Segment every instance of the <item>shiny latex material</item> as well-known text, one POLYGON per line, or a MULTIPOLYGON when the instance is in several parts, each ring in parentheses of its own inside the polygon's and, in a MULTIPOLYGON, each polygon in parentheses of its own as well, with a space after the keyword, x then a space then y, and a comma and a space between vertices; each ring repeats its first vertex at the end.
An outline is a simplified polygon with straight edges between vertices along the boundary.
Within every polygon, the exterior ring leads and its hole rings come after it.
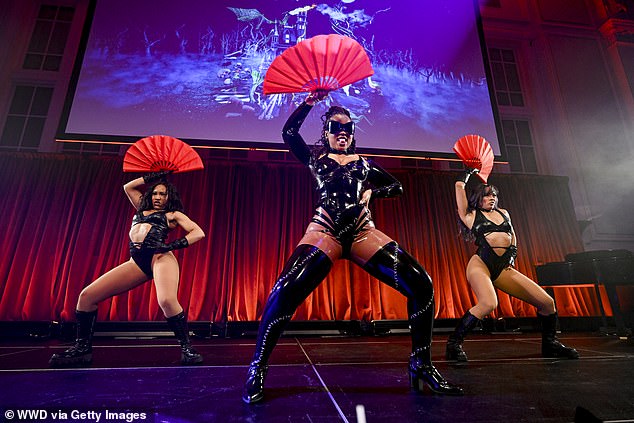
POLYGON ((476 213, 473 225, 471 230, 475 237, 475 242, 478 247, 476 254, 481 258, 487 267, 491 275, 491 280, 495 281, 504 269, 510 266, 513 266, 517 255, 517 248, 514 244, 508 247, 492 247, 486 239, 486 235, 495 232, 501 232, 513 235, 513 229, 510 221, 505 214, 496 209, 494 210, 503 217, 503 222, 499 225, 486 218, 480 209, 476 209, 476 213), (506 249, 505 253, 499 256, 494 249, 502 249, 506 249))
POLYGON ((434 313, 433 285, 431 279, 427 273, 413 257, 401 249, 395 241, 386 245, 369 260, 364 267, 371 275, 394 288, 407 297, 408 305, 409 322, 412 340, 412 351, 409 362, 410 385, 417 391, 422 391, 424 386, 428 386, 433 393, 447 395, 463 395, 462 389, 446 381, 433 365, 431 359, 431 347, 434 313))
POLYGON ((323 207, 335 221, 339 221, 340 215, 355 207, 359 206, 363 192, 368 188, 372 187, 372 198, 385 198, 397 196, 402 194, 402 186, 399 181, 372 161, 361 157, 357 160, 341 165, 335 160, 327 156, 314 158, 309 148, 299 133, 299 129, 312 107, 303 102, 290 116, 283 129, 283 138, 290 150, 298 160, 309 167, 317 183, 318 201, 317 205, 323 207))
POLYGON ((254 356, 252 360, 244 388, 243 399, 247 403, 259 401, 263 396, 263 386, 267 363, 274 348, 285 327, 297 308, 322 281, 327 275, 332 267, 332 262, 324 252, 311 245, 299 245, 286 263, 267 300, 259 327, 254 356))
POLYGON ((97 310, 90 312, 77 311, 75 312, 77 321, 77 334, 75 342, 70 348, 59 354, 53 354, 48 364, 52 367, 70 367, 88 365, 92 362, 92 340, 97 314, 97 310))
POLYGON ((411 357, 409 363, 409 368, 410 386, 417 391, 424 391, 424 387, 427 386, 433 393, 443 395, 461 396, 464 395, 462 388, 452 384, 445 380, 435 367, 431 363, 423 359, 415 357, 411 357))
POLYGON ((499 225, 486 218, 480 209, 476 209, 476 213, 473 225, 471 230, 476 238, 476 244, 481 245, 487 243, 485 238, 487 234, 495 232, 501 232, 511 234, 513 233, 513 229, 509 220, 505 214, 496 209, 494 210, 503 217, 504 221, 499 225))
POLYGON ((163 253, 171 251, 188 247, 189 245, 187 238, 183 237, 170 243, 160 245, 155 248, 155 253, 163 253))
MULTIPOLYGON (((317 182, 317 189, 319 197, 317 210, 304 239, 311 234, 310 227, 315 224, 323 227, 322 238, 334 237, 345 247, 353 242, 356 233, 371 224, 368 216, 364 216, 366 206, 360 203, 365 181, 378 189, 373 190, 373 197, 389 197, 403 193, 399 181, 363 157, 343 165, 327 156, 315 158, 299 134, 299 128, 312 107, 303 103, 290 116, 283 130, 283 138, 295 156, 310 168, 317 182)), ((243 399, 246 403, 257 402, 263 398, 263 383, 269 357, 286 323, 290 320, 296 309, 327 275, 333 262, 326 253, 314 245, 300 244, 286 264, 267 301, 258 333, 255 352, 244 388, 243 399)), ((431 366, 430 351, 434 311, 433 286, 428 275, 415 259, 399 248, 395 242, 387 242, 365 262, 362 267, 377 278, 393 287, 408 297, 408 310, 412 336, 412 357, 426 357, 425 362, 431 366)))
POLYGON ((154 254, 154 249, 145 247, 140 242, 140 246, 137 246, 138 243, 130 242, 129 247, 130 255, 135 264, 139 267, 148 278, 149 279, 153 279, 152 262, 154 254))
POLYGON ((323 207, 335 221, 340 221, 344 214, 358 215, 363 205, 360 204, 361 197, 366 188, 366 182, 372 185, 372 198, 378 198, 393 197, 402 194, 402 187, 399 181, 386 172, 373 162, 363 158, 342 165, 327 155, 316 159, 309 166, 317 183, 318 206, 323 207))
POLYGON ((468 361, 467 356, 462 347, 464 340, 467 335, 477 324, 480 320, 467 311, 460 320, 453 333, 449 336, 446 347, 446 359, 462 362, 468 361))
POLYGON ((542 356, 548 358, 558 358, 577 359, 579 358, 579 354, 576 349, 567 347, 559 341, 556 335, 556 330, 558 319, 557 313, 555 313, 545 316, 538 313, 537 316, 542 329, 542 356))
POLYGON ((242 400, 248 404, 261 401, 264 397, 263 386, 265 377, 269 367, 265 365, 261 366, 251 364, 247 374, 247 379, 243 391, 242 400))
MULTIPOLYGON (((490 245, 487 243, 479 246, 476 253, 483 261, 490 273, 490 277, 492 281, 495 281, 499 276, 503 270, 514 265, 514 261, 517 255, 517 247, 513 245, 507 247, 503 255, 498 255, 490 245)), ((499 249, 503 247, 495 247, 499 249)))
POLYGON ((402 249, 393 241, 379 250, 363 267, 369 274, 390 286, 407 297, 407 302, 409 321, 412 340, 412 354, 430 351, 432 335, 434 312, 434 293, 432 281, 428 274, 414 258, 402 249))
POLYGON ((153 256, 158 248, 165 245, 164 242, 167 237, 169 230, 168 222, 166 216, 166 211, 157 211, 145 216, 141 210, 135 214, 132 222, 132 226, 143 223, 149 223, 151 227, 146 236, 142 242, 129 242, 130 254, 133 260, 148 277, 152 279, 153 275, 151 264, 153 256))
POLYGON ((181 364, 186 365, 193 365, 203 363, 203 358, 192 346, 189 337, 189 333, 186 315, 185 315, 184 311, 172 317, 166 318, 168 325, 175 335, 181 347, 181 364))

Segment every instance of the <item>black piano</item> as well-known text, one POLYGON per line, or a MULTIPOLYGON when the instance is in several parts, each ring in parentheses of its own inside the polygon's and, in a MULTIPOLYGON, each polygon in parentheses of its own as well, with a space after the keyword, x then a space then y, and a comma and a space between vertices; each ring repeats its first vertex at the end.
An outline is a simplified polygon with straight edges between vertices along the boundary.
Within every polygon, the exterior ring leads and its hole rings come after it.
POLYGON ((537 280, 538 284, 545 287, 553 287, 565 285, 594 285, 604 324, 607 328, 604 308, 602 304, 599 286, 604 285, 616 324, 617 335, 624 337, 632 333, 625 325, 616 290, 617 285, 634 285, 634 256, 630 250, 598 250, 567 254, 564 262, 554 262, 536 266, 537 280))

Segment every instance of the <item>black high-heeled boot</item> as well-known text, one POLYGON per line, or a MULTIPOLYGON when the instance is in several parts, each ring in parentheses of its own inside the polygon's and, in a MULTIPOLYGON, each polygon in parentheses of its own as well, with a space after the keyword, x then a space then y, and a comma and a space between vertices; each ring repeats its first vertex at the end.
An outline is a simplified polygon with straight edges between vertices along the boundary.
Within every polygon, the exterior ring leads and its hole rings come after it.
POLYGON ((460 396, 464 395, 462 388, 452 384, 445 380, 432 363, 430 358, 429 347, 428 349, 414 353, 410 356, 409 365, 409 371, 410 385, 414 390, 423 392, 426 385, 433 393, 444 395, 460 396))
POLYGON ((76 310, 75 314, 77 321, 77 335, 74 345, 63 352, 58 354, 53 354, 49 361, 49 365, 56 368, 63 367, 89 366, 92 362, 92 340, 97 314, 97 310, 90 312, 85 312, 76 310))
POLYGON ((194 365, 202 363, 203 359, 202 355, 193 348, 190 341, 186 315, 185 315, 184 311, 176 315, 165 319, 167 320, 168 325, 175 335, 181 347, 181 364, 186 365, 194 365))
POLYGON ((264 396, 263 387, 265 377, 268 370, 268 365, 262 364, 255 361, 251 363, 247 373, 247 379, 244 386, 244 389, 242 398, 244 402, 248 404, 258 402, 262 400, 264 396))
POLYGON ((463 316, 453 332, 449 337, 446 346, 446 359, 461 362, 467 362, 468 360, 467 356, 462 346, 466 336, 476 325, 481 320, 474 316, 468 311, 463 316))
POLYGON ((556 331, 558 316, 556 312, 545 317, 538 313, 537 316, 542 329, 542 356, 546 358, 556 358, 579 359, 579 353, 573 348, 567 347, 559 341, 556 335, 556 331))
POLYGON ((318 248, 311 245, 302 244, 297 247, 285 265, 269 296, 263 312, 257 335, 255 352, 248 371, 241 399, 248 404, 260 401, 264 398, 263 387, 268 368, 267 364, 275 346, 285 327, 297 308, 326 276, 332 267, 332 262, 328 256, 318 248))
POLYGON ((423 391, 426 384, 434 393, 448 395, 463 395, 463 389, 446 381, 432 364, 430 352, 434 317, 434 296, 432 280, 419 263, 409 254, 400 248, 396 242, 392 242, 385 245, 368 260, 364 266, 365 270, 375 277, 396 289, 408 298, 407 304, 413 352, 410 356, 408 369, 411 387, 418 391, 423 391))

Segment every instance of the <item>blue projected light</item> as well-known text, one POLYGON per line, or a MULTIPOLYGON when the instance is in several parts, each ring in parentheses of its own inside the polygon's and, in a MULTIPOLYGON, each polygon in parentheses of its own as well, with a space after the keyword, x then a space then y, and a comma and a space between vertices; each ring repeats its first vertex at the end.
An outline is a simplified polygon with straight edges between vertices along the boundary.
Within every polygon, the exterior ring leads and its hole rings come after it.
POLYGON ((500 155, 494 115, 483 59, 476 10, 473 0, 436 1, 432 0, 384 0, 330 1, 318 4, 305 4, 296 0, 261 1, 187 0, 176 2, 165 0, 97 0, 94 4, 94 15, 76 71, 58 138, 66 140, 132 141, 153 134, 167 134, 187 141, 193 145, 226 146, 258 148, 283 148, 281 130, 286 119, 307 93, 263 95, 262 84, 267 68, 275 57, 301 40, 320 34, 338 33, 355 39, 366 49, 375 72, 373 76, 331 93, 326 101, 319 103, 305 122, 302 134, 309 145, 318 140, 322 126, 320 117, 330 104, 349 108, 356 126, 355 133, 360 151, 388 154, 446 157, 453 156, 452 146, 459 137, 472 133, 482 135, 490 142, 496 156, 500 155))

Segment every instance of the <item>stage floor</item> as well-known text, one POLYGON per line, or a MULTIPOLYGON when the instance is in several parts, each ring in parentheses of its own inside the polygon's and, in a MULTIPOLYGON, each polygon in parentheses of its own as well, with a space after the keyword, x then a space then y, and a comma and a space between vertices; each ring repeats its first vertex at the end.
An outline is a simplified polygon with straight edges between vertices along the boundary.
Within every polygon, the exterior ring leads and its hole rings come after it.
POLYGON ((67 345, 55 340, 4 339, 0 344, 0 408, 4 421, 133 422, 356 422, 365 420, 369 422, 573 422, 579 406, 604 421, 634 421, 634 343, 630 340, 590 333, 568 333, 561 336, 563 342, 578 349, 582 357, 578 360, 542 359, 539 354, 541 340, 538 333, 474 335, 464 344, 471 361, 464 365, 450 364, 444 360, 444 344, 448 335, 435 335, 432 351, 436 366, 447 379, 464 387, 464 397, 446 397, 410 392, 406 366, 410 345, 408 335, 391 335, 379 337, 306 336, 282 338, 273 355, 265 387, 265 401, 247 406, 241 400, 241 390, 254 346, 253 338, 227 339, 194 339, 194 347, 204 355, 204 366, 182 367, 178 365, 179 353, 173 338, 128 338, 96 337, 92 368, 48 370, 47 362, 51 354, 63 350, 67 345), (36 410, 29 418, 7 418, 19 410, 36 410), (357 414, 358 405, 363 406, 363 413, 357 414), (106 417, 106 411, 117 414, 106 417))

